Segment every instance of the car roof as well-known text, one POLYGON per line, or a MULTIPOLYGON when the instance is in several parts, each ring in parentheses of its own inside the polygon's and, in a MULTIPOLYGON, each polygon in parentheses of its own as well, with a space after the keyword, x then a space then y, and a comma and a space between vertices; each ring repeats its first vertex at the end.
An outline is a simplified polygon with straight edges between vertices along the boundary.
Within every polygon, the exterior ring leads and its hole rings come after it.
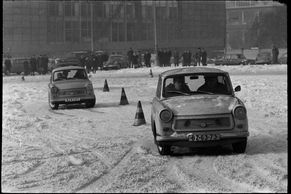
POLYGON ((186 68, 178 68, 166 71, 160 74, 161 77, 165 77, 173 75, 191 74, 194 73, 226 73, 228 72, 219 69, 206 67, 188 67, 186 68))
POLYGON ((118 54, 113 54, 109 56, 111 57, 118 56, 122 57, 124 55, 118 54))
POLYGON ((84 67, 78 66, 70 65, 68 66, 58 67, 52 70, 54 71, 52 72, 62 70, 79 69, 86 69, 84 67))

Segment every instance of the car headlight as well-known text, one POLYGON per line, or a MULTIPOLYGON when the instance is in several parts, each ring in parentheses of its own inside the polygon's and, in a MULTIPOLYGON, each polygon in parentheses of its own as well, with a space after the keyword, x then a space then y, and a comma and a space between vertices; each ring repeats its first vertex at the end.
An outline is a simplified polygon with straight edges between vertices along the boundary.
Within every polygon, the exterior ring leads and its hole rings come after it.
POLYGON ((160 114, 160 119, 164 122, 168 122, 172 119, 173 115, 173 113, 167 109, 165 109, 161 111, 160 114))
POLYGON ((52 86, 51 88, 51 92, 54 94, 56 94, 58 92, 58 88, 56 86, 52 86))
POLYGON ((243 107, 239 107, 235 108, 234 112, 235 118, 240 119, 238 120, 242 120, 246 119, 246 109, 243 107))
POLYGON ((86 85, 87 92, 88 91, 92 91, 93 89, 93 85, 90 83, 86 85))

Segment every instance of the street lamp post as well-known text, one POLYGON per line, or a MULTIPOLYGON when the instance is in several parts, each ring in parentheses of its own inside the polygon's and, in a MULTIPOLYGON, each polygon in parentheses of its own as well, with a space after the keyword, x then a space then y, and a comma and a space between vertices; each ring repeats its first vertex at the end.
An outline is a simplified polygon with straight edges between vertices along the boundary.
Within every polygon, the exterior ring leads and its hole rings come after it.
POLYGON ((156 13, 156 1, 154 1, 153 4, 153 13, 154 23, 153 21, 154 27, 154 39, 155 55, 155 65, 158 66, 159 66, 158 55, 158 51, 157 36, 157 28, 156 13))
POLYGON ((93 5, 91 0, 90 4, 91 8, 91 50, 93 53, 94 49, 94 43, 93 28, 93 5))

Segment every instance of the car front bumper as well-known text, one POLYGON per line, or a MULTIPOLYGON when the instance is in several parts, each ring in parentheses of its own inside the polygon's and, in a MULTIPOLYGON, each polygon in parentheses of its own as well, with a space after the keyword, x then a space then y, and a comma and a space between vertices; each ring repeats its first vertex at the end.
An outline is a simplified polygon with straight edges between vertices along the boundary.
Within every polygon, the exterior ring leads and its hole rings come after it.
POLYGON ((63 97, 58 97, 52 98, 50 102, 53 104, 72 104, 85 103, 91 101, 96 100, 96 99, 95 95, 89 96, 79 96, 63 97), (73 99, 72 101, 68 101, 68 99, 73 99), (74 101, 74 99, 79 99, 76 101, 74 101))
MULTIPOLYGON (((179 134, 175 133, 173 135, 169 136, 157 136, 156 139, 156 143, 160 145, 183 146, 181 147, 206 147, 222 145, 235 143, 240 142, 249 136, 249 132, 247 131, 243 131, 245 132, 214 132, 211 134, 219 134, 221 139, 217 140, 199 141, 189 141, 187 135, 188 134, 193 132, 179 134)), ((200 133, 198 134, 202 134, 204 133, 200 133)), ((192 133, 195 134, 197 133, 192 133)))

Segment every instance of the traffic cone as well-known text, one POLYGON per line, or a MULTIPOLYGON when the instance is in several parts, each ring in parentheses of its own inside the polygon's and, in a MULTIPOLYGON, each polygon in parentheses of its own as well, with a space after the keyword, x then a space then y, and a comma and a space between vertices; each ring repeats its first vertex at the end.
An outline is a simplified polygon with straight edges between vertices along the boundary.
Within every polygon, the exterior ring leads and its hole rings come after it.
POLYGON ((109 92, 109 88, 107 82, 107 80, 105 78, 104 89, 103 87, 103 92, 109 92))
POLYGON ((150 76, 153 77, 153 74, 151 68, 150 71, 150 76))
POLYGON ((22 81, 25 81, 25 79, 23 75, 22 77, 22 81))
POLYGON ((125 105, 129 104, 125 93, 124 88, 122 88, 121 97, 120 101, 120 105, 125 105))
POLYGON ((144 124, 146 124, 145 117, 144 119, 144 114, 142 108, 140 100, 139 102, 138 100, 137 111, 135 116, 135 120, 133 126, 138 126, 144 124))

